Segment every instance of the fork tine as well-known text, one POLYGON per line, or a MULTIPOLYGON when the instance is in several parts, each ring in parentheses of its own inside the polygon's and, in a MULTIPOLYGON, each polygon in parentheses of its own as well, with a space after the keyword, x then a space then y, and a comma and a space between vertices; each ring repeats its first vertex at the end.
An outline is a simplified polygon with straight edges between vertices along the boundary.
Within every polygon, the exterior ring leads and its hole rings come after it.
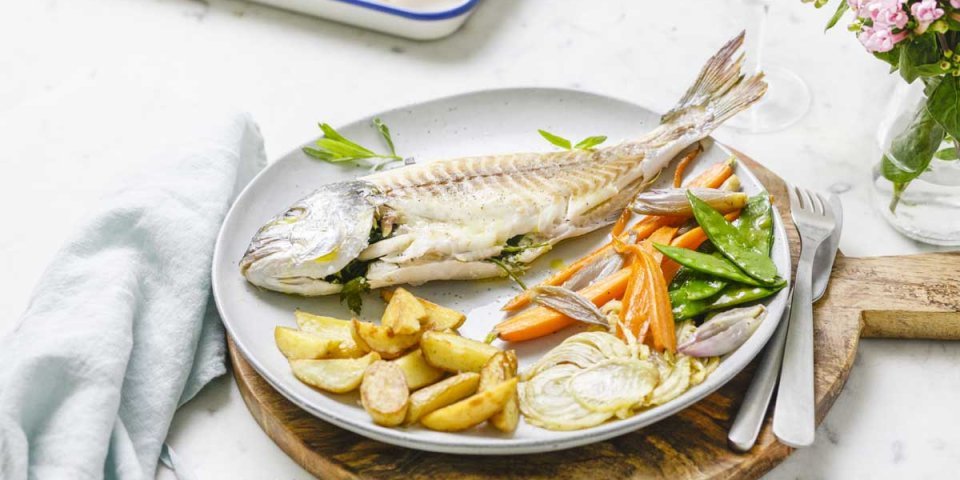
POLYGON ((791 208, 792 211, 798 211, 802 209, 800 203, 799 199, 796 192, 796 187, 789 184, 787 188, 790 200, 791 208))
POLYGON ((810 204, 810 196, 804 188, 797 187, 797 195, 800 199, 801 206, 804 211, 808 211, 813 210, 813 205, 810 204))
POLYGON ((812 202, 809 192, 805 189, 801 188, 798 188, 798 193, 801 199, 802 205, 804 211, 813 212, 815 211, 815 207, 812 202))
POLYGON ((829 200, 824 194, 817 192, 816 195, 823 208, 823 215, 828 218, 832 221, 834 216, 833 211, 832 205, 830 204, 829 200))
POLYGON ((817 214, 823 216, 825 211, 825 207, 824 204, 816 191, 808 191, 808 194, 811 198, 812 204, 814 205, 814 209, 817 214))

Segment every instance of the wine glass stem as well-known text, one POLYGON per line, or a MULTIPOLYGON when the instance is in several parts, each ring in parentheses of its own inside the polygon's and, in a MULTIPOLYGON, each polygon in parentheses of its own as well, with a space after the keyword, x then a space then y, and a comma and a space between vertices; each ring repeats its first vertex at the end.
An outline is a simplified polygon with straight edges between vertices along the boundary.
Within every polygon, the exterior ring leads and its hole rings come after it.
POLYGON ((763 53, 766 26, 769 15, 770 3, 762 0, 746 0, 749 18, 750 26, 747 36, 748 49, 746 70, 749 72, 758 73, 762 71, 763 53))

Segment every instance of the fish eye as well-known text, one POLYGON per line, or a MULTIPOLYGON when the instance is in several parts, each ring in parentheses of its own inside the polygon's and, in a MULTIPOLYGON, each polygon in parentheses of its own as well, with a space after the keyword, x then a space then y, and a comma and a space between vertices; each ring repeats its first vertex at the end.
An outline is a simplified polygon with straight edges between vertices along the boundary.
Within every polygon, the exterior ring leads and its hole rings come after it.
POLYGON ((302 218, 306 212, 305 208, 301 206, 294 206, 289 209, 283 214, 282 218, 277 219, 276 224, 288 224, 296 222, 302 218))

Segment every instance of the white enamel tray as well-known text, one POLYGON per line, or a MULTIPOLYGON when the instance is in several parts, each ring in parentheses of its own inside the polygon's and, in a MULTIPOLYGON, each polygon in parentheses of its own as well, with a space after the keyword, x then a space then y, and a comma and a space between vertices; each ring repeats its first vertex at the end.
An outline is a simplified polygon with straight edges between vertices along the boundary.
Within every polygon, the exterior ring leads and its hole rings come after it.
POLYGON ((479 0, 273 0, 254 0, 259 2, 344 23, 417 40, 434 40, 450 35, 463 25, 478 5, 479 0))
MULTIPOLYGON (((215 299, 227 329, 247 361, 285 397, 319 418, 362 435, 388 443, 416 449, 464 454, 521 454, 569 448, 625 434, 665 418, 709 395, 735 376, 760 351, 773 332, 785 306, 787 289, 767 300, 768 316, 750 340, 735 352, 724 358, 717 370, 702 383, 672 401, 624 420, 616 420, 581 431, 553 432, 522 423, 513 435, 505 435, 485 426, 465 433, 440 433, 419 427, 387 428, 375 425, 359 404, 356 394, 334 395, 315 390, 297 380, 274 343, 273 329, 278 325, 295 326, 294 309, 343 318, 352 316, 334 297, 306 298, 261 290, 244 281, 237 264, 255 231, 265 222, 320 185, 366 174, 366 168, 332 165, 309 158, 298 149, 270 165, 245 188, 227 216, 218 239, 212 268, 215 299)), ((538 127, 575 140, 591 135, 607 135, 612 143, 648 131, 658 123, 658 115, 635 104, 604 96, 562 89, 519 88, 476 92, 426 102, 373 115, 339 128, 340 132, 364 145, 380 146, 380 140, 369 121, 378 116, 391 127, 399 155, 415 157, 418 162, 476 154, 550 150, 554 148, 537 134, 538 127)), ((481 340, 502 317, 499 307, 518 290, 507 279, 464 282, 436 282, 411 288, 412 293, 467 313, 468 318, 460 333, 481 340)), ((568 240, 538 260, 525 278, 530 285, 546 276, 554 259, 571 261, 607 240, 608 228, 580 238, 568 240)), ((544 338, 515 345, 522 369, 578 329, 571 328, 544 338)), ((774 215, 775 239, 772 256, 784 278, 790 278, 789 254, 785 231, 779 215, 774 215)), ((695 163, 693 173, 730 156, 724 148, 707 140, 707 150, 695 163)), ((362 319, 377 321, 384 306, 375 292, 366 297, 362 319)), ((739 163, 736 170, 748 195, 763 190, 757 178, 739 163)), ((673 175, 669 170, 661 176, 661 184, 667 184, 673 175)))

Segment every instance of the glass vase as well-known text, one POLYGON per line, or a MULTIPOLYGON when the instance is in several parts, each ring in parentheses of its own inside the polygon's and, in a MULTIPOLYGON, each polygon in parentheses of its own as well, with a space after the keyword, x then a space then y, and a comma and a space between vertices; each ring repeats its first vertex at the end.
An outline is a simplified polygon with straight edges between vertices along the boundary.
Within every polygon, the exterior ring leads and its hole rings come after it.
POLYGON ((873 203, 891 225, 903 234, 913 239, 930 244, 953 246, 960 245, 960 163, 957 159, 960 143, 948 135, 944 137, 925 109, 927 100, 922 81, 915 81, 912 85, 902 82, 896 89, 881 120, 877 138, 879 147, 873 172, 873 203), (930 155, 916 154, 926 150, 930 155))

